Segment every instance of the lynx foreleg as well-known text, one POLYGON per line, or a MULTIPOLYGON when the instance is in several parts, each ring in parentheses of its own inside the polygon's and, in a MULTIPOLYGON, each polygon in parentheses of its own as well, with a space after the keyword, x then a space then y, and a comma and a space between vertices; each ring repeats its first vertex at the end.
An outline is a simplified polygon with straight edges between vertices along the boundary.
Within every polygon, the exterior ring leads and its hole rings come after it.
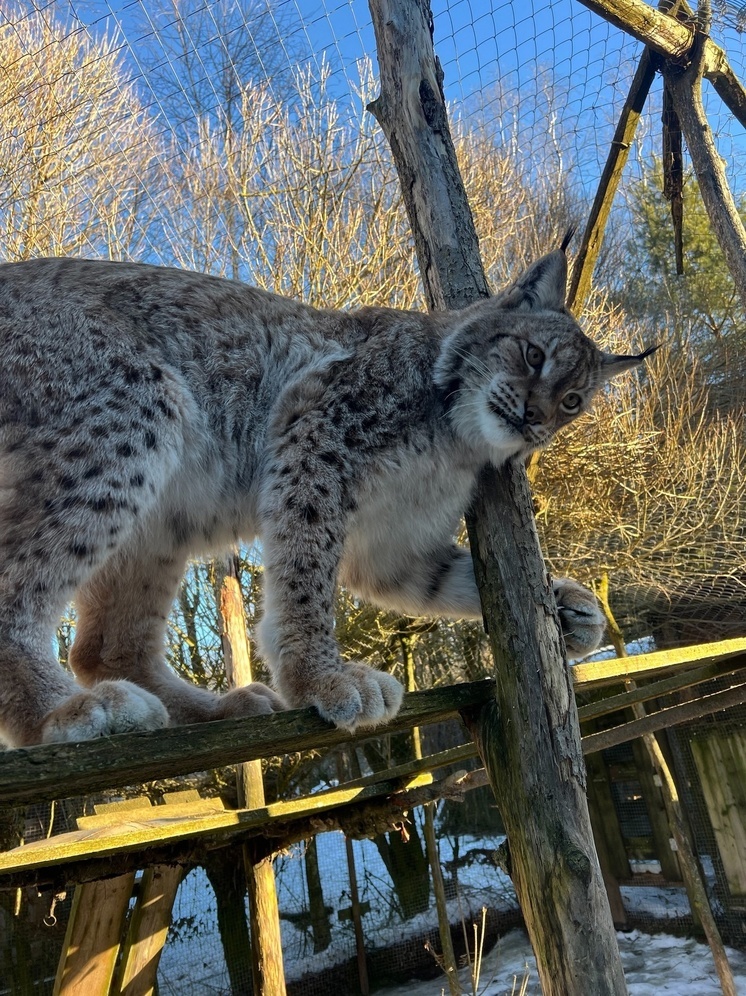
POLYGON ((343 663, 334 634, 333 606, 344 532, 344 485, 326 467, 322 456, 309 450, 301 453, 292 444, 282 451, 266 485, 261 519, 265 575, 264 612, 257 634, 262 652, 273 673, 276 688, 290 707, 314 706, 323 718, 345 729, 375 725, 397 714, 404 690, 395 678, 356 662, 343 663), (304 480, 292 469, 304 467, 304 480))

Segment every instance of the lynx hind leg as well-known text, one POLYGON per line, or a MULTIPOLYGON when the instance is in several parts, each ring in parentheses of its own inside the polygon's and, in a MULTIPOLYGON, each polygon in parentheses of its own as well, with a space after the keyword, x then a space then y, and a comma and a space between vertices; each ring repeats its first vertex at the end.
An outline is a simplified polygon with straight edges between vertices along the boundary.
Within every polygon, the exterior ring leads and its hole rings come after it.
POLYGON ((70 656, 71 665, 79 682, 95 691, 105 685, 117 684, 116 679, 126 679, 123 684, 135 683, 147 697, 157 697, 167 708, 172 725, 267 714, 285 709, 284 703, 277 693, 258 682, 220 694, 207 690, 179 677, 164 661, 164 652, 167 618, 178 588, 186 560, 186 551, 158 553, 142 544, 122 552, 101 568, 77 594, 78 621, 76 637, 70 656))
POLYGON ((82 691, 51 654, 58 617, 77 590, 136 533, 171 477, 182 442, 177 400, 164 375, 157 377, 147 362, 140 374, 140 402, 124 406, 135 371, 135 358, 124 371, 115 364, 101 370, 99 382, 88 377, 88 389, 73 397, 76 387, 66 379, 44 381, 44 369, 39 370, 40 386, 31 383, 27 399, 11 384, 0 393, 0 732, 13 745, 37 743, 43 738, 69 740, 130 730, 135 726, 154 729, 163 726, 167 716, 163 705, 125 684, 112 684, 93 692, 82 691), (50 397, 43 416, 32 391, 48 383, 50 397))
POLYGON ((606 620, 594 593, 570 578, 558 578, 552 581, 568 656, 572 658, 582 657, 592 652, 601 644, 606 628, 606 620))

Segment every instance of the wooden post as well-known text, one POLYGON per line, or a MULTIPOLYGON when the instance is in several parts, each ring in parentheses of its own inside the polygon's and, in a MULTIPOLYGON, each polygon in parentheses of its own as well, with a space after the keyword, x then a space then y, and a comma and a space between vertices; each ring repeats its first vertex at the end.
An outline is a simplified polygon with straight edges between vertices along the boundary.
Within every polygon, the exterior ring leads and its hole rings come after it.
POLYGON ((574 264, 567 299, 568 307, 578 310, 583 306, 591 290, 593 270, 597 261, 610 211, 630 150, 643 108, 653 81, 659 60, 646 48, 643 52, 615 131, 611 146, 574 264))
MULTIPOLYGON (((263 842, 251 841, 244 846, 244 860, 249 896, 253 986, 254 996, 286 996, 279 915, 272 854, 263 842)), ((235 554, 229 558, 220 590, 220 613, 226 670, 230 682, 238 687, 252 682, 250 657, 243 602, 238 577, 238 559, 235 554)), ((258 810, 265 805, 261 761, 257 760, 238 765, 237 770, 239 806, 258 810)))
MULTIPOLYGON (((572 684, 563 656, 561 635, 550 585, 538 545, 525 469, 515 462, 498 471, 488 469, 483 476, 469 526, 472 551, 497 673, 496 699, 468 719, 488 772, 509 837, 514 881, 532 943, 545 996, 609 996, 626 992, 612 920, 594 847, 585 795, 585 777, 572 684)), ((432 48, 432 16, 427 0, 370 0, 381 72, 381 96, 370 106, 390 142, 415 240, 429 307, 460 307, 488 293, 472 217, 466 199, 448 126, 441 84, 442 73, 432 48)))
MULTIPOLYGON (((448 982, 450 996, 462 996, 457 962, 453 945, 447 907, 447 902, 434 824, 434 804, 426 804, 423 808, 425 842, 437 911, 441 951, 442 967, 448 982)), ((405 662, 406 688, 408 692, 416 691, 414 657, 411 644, 405 640, 403 645, 405 662)), ((413 741, 413 753, 415 759, 422 759, 421 736, 419 726, 412 729, 413 741)))

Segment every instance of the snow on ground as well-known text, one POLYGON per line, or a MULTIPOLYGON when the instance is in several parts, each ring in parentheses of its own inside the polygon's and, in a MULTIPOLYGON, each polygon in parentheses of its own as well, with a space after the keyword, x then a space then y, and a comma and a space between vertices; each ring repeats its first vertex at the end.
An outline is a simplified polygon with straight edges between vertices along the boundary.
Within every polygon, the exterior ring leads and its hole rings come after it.
MULTIPOLYGON (((308 907, 301 846, 276 861, 276 877, 287 980, 297 979, 356 957, 351 920, 340 920, 337 914, 350 906, 349 881, 343 835, 329 832, 317 838, 318 856, 333 941, 327 950, 314 955, 305 913, 308 907)), ((205 996, 231 992, 218 931, 214 895, 202 868, 190 872, 181 888, 174 909, 174 927, 164 950, 159 971, 161 996, 205 996)), ((618 934, 630 996, 719 996, 720 991, 709 949, 695 940, 635 932, 618 934)), ((434 907, 403 924, 396 907, 388 876, 374 843, 367 841, 355 841, 353 846, 361 901, 371 906, 362 923, 370 951, 384 949, 401 941, 406 934, 417 937, 438 924, 434 907)), ((482 904, 506 911, 517 905, 511 882, 484 856, 503 839, 462 836, 457 843, 460 856, 471 853, 475 859, 458 870, 458 896, 448 903, 452 923, 479 921, 482 904)), ((529 975, 526 996, 540 996, 536 966, 525 933, 513 929, 484 958, 478 996, 518 996, 527 966, 529 975)), ((685 915, 690 911, 684 890, 672 887, 622 886, 626 910, 664 920, 685 915)), ((380 990, 380 996, 440 996, 442 988, 437 979, 427 982, 409 982, 398 988, 380 990)), ((740 996, 746 996, 746 954, 729 952, 740 996)), ((441 862, 448 862, 453 856, 453 841, 446 837, 440 840, 441 862)), ((467 970, 464 976, 464 993, 471 994, 467 970)))
MULTIPOLYGON (((648 935, 639 931, 617 934, 629 996, 722 996, 709 948, 693 940, 662 935, 648 935)), ((525 996, 541 996, 535 961, 526 934, 519 930, 512 930, 502 938, 496 947, 484 957, 477 993, 481 996, 517 996, 527 972, 529 977, 525 996)), ((436 979, 429 982, 411 982, 399 987, 379 990, 376 996, 441 996, 443 988, 436 979)), ((739 996, 746 996, 746 954, 727 948, 739 996)), ((471 995, 472 991, 468 968, 461 973, 463 993, 471 995)))

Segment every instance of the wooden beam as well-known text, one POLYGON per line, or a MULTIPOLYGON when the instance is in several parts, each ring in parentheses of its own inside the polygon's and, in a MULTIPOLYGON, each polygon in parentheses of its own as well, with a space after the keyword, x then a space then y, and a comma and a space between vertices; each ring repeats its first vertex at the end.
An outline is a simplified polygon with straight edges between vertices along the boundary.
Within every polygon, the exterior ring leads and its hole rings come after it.
POLYGON ((646 48, 642 54, 618 122, 578 252, 573 267, 567 299, 568 308, 579 310, 587 299, 591 289, 593 272, 597 261, 612 204, 624 170, 645 102, 651 87, 659 60, 646 48))
POLYGON ((694 700, 650 713, 616 727, 588 735, 583 738, 583 752, 590 753, 600 750, 655 732, 720 711, 744 704, 746 700, 746 682, 730 688, 700 697, 694 700))
POLYGON ((736 666, 730 666, 726 664, 711 664, 701 668, 687 668, 684 672, 600 699, 579 707, 578 712, 581 722, 599 717, 628 708, 637 703, 646 702, 664 695, 692 687, 715 678, 736 675, 746 677, 743 663, 736 666))
POLYGON ((685 647, 659 651, 633 656, 574 665, 572 672, 576 691, 603 687, 631 679, 654 677, 669 672, 671 668, 688 665, 697 666, 724 661, 733 657, 739 657, 739 666, 746 666, 746 638, 737 638, 685 647))
MULTIPOLYGON (((692 24, 685 24, 651 6, 643 0, 579 0, 584 6, 639 40, 666 59, 683 64, 688 61, 694 41, 694 32, 692 24)), ((703 72, 739 122, 746 128, 746 91, 730 65, 724 51, 709 38, 705 42, 703 72)))
POLYGON ((606 20, 625 31, 665 58, 682 61, 686 60, 692 46, 694 37, 693 28, 660 11, 643 0, 579 0, 583 5, 606 20))
POLYGON ((233 838, 236 830, 266 829, 269 823, 285 821, 318 814, 353 803, 359 803, 397 792, 432 783, 432 774, 420 773, 405 780, 391 779, 369 786, 333 789, 300 799, 277 802, 255 809, 227 810, 219 799, 202 800, 198 808, 192 805, 161 807, 145 811, 137 808, 132 815, 118 814, 114 822, 110 816, 97 824, 99 817, 85 818, 80 830, 31 843, 0 854, 0 877, 22 868, 43 868, 65 863, 72 858, 92 857, 101 858, 122 851, 139 851, 162 844, 174 843, 206 834, 233 838))
POLYGON ((154 732, 125 734, 74 744, 51 744, 0 752, 0 803, 13 805, 82 795, 94 792, 290 752, 356 742, 454 717, 462 708, 489 700, 495 683, 488 680, 432 689, 406 695, 401 712, 388 724, 354 734, 331 726, 312 709, 298 710, 264 716, 187 725, 154 732))
POLYGON ((187 827, 178 821, 168 826, 133 821, 114 832, 90 841, 90 835, 74 832, 3 854, 0 872, 0 891, 28 885, 49 885, 59 888, 70 882, 94 881, 153 864, 195 865, 211 850, 258 836, 278 851, 320 832, 340 830, 355 838, 370 837, 394 828, 411 809, 442 798, 461 798, 466 791, 488 784, 485 772, 480 769, 467 774, 459 773, 435 782, 425 774, 411 780, 408 787, 392 792, 392 784, 382 783, 380 794, 369 790, 344 804, 306 808, 302 806, 284 814, 269 807, 257 812, 233 811, 217 816, 195 816, 187 827))

